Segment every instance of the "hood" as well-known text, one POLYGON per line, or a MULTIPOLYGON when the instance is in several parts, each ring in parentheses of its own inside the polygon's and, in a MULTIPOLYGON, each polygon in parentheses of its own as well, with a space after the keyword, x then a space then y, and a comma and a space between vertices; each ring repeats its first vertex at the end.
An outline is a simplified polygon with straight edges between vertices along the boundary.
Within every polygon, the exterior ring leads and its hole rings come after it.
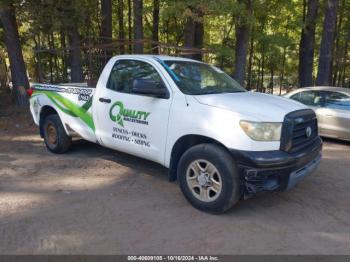
POLYGON ((287 98, 271 95, 261 93, 249 92, 241 92, 239 93, 224 93, 220 94, 198 95, 194 97, 199 103, 232 111, 263 122, 282 122, 285 115, 293 111, 308 108, 300 103, 287 98))

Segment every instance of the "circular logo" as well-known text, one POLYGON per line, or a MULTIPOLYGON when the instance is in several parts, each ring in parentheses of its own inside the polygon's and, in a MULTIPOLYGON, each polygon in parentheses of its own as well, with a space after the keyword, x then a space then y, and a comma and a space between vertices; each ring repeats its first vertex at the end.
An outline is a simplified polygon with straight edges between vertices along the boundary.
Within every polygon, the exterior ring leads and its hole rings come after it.
POLYGON ((308 126, 305 131, 306 137, 308 137, 309 138, 312 134, 312 128, 309 126, 308 126))

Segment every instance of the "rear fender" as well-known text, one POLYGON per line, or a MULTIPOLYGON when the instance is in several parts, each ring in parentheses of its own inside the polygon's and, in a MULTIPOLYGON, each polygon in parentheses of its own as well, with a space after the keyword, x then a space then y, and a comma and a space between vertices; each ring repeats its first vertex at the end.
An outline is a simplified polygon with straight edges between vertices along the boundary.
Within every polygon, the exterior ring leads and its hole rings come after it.
POLYGON ((40 135, 43 139, 44 135, 44 132, 43 127, 44 121, 46 117, 53 114, 57 114, 59 117, 63 125, 65 131, 68 136, 70 136, 71 135, 66 124, 63 122, 61 117, 59 113, 54 107, 49 105, 46 105, 41 108, 39 118, 39 125, 40 135))

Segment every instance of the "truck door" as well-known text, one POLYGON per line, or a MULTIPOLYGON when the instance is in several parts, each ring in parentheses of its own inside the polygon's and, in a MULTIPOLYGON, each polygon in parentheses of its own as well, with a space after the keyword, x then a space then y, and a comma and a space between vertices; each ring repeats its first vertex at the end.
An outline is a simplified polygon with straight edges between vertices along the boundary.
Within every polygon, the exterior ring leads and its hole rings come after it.
POLYGON ((95 110, 96 118, 96 131, 101 143, 105 146, 155 161, 159 163, 164 163, 164 157, 166 142, 169 114, 171 103, 171 94, 170 89, 161 77, 159 69, 147 62, 133 59, 120 59, 115 62, 105 87, 99 87, 100 91, 95 95, 99 96, 95 100, 98 105, 95 110), (143 88, 148 89, 150 86, 159 88, 165 95, 159 96, 135 93, 135 82, 139 91, 143 88))

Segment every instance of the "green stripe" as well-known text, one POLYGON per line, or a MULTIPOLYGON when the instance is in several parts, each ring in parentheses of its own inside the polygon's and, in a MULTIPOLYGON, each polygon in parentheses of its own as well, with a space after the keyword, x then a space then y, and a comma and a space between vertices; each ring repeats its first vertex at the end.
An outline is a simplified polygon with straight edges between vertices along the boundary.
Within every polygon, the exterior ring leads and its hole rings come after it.
POLYGON ((82 107, 85 111, 88 111, 89 109, 92 105, 92 95, 90 98, 82 107))
POLYGON ((32 97, 37 95, 42 94, 46 95, 57 107, 65 113, 71 116, 80 118, 85 124, 87 124, 95 133, 95 127, 91 114, 87 111, 91 106, 92 100, 91 98, 89 101, 88 101, 82 106, 77 105, 66 98, 55 92, 49 91, 40 90, 36 90, 33 95, 32 97), (64 107, 60 106, 61 103, 64 107), (89 102, 91 100, 90 104, 89 102))
POLYGON ((60 110, 69 115, 73 117, 77 117, 74 113, 67 109, 63 107, 55 101, 52 97, 48 96, 48 97, 60 110))

